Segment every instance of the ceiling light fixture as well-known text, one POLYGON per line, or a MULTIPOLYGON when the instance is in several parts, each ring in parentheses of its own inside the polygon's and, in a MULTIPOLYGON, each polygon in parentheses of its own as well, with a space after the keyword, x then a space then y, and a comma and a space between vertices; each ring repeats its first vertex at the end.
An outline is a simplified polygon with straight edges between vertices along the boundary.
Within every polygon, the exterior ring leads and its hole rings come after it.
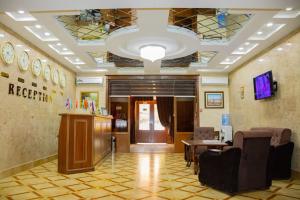
POLYGON ((55 44, 58 46, 59 46, 63 45, 60 43, 55 44))
POLYGON ((29 52, 31 50, 29 49, 24 49, 24 51, 29 52))
POLYGON ((226 69, 227 69, 231 66, 228 65, 223 68, 226 69))
POLYGON ((22 10, 18 10, 20 11, 16 11, 20 14, 24 14, 26 12, 22 10))
POLYGON ((268 27, 272 27, 273 25, 273 23, 271 21, 269 24, 268 22, 266 26, 268 27))
POLYGON ((37 24, 34 26, 38 29, 40 29, 42 26, 38 24, 37 24))
POLYGON ((276 49, 279 51, 282 51, 284 49, 280 47, 276 49))
POLYGON ((288 7, 284 10, 289 11, 293 10, 293 8, 292 7, 288 7))
POLYGON ((263 62, 265 60, 261 58, 262 59, 258 59, 259 62, 263 62))
POLYGON ((49 32, 45 32, 44 35, 46 36, 50 36, 50 33, 49 32))
POLYGON ((258 31, 257 34, 260 35, 264 33, 262 31, 258 31))
POLYGON ((80 66, 76 66, 77 69, 80 69, 80 66))
POLYGON ((291 46, 293 44, 289 42, 285 44, 288 46, 291 46))
POLYGON ((152 61, 153 62, 157 60, 161 59, 165 57, 166 49, 167 48, 157 45, 147 45, 140 48, 140 54, 141 58, 152 61))
POLYGON ((247 42, 246 41, 245 45, 249 45, 251 43, 247 42))
POLYGON ((68 49, 67 48, 63 48, 63 51, 67 51, 68 49))
POLYGON ((241 47, 240 46, 239 50, 243 50, 245 48, 241 47))
POLYGON ((4 34, 0 33, 0 38, 3 38, 4 36, 4 34))
POLYGON ((22 47, 24 45, 18 44, 17 43, 16 47, 22 47))

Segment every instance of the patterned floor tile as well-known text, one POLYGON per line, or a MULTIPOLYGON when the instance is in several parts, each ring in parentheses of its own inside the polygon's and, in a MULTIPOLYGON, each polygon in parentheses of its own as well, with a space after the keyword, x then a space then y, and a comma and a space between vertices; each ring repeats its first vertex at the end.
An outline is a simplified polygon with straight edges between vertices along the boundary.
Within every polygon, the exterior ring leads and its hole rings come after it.
POLYGON ((39 198, 39 195, 36 194, 32 192, 28 192, 30 193, 24 193, 10 196, 11 199, 16 200, 26 200, 39 198))
POLYGON ((170 200, 175 199, 202 200, 213 199, 222 200, 226 199, 235 200, 255 200, 259 199, 266 200, 291 200, 300 199, 300 180, 295 180, 273 181, 273 186, 268 190, 243 193, 235 196, 231 196, 210 188, 200 185, 197 176, 193 174, 193 167, 186 167, 183 154, 173 153, 118 153, 106 158, 100 165, 96 166, 95 171, 90 172, 66 175, 57 173, 57 160, 49 162, 31 169, 0 180, 0 200, 25 199, 65 200, 72 199, 92 199, 113 200, 126 199, 159 200, 164 199, 170 200))
POLYGON ((102 189, 86 189, 88 190, 84 190, 77 192, 78 195, 84 198, 97 198, 110 195, 111 194, 107 191, 102 189))

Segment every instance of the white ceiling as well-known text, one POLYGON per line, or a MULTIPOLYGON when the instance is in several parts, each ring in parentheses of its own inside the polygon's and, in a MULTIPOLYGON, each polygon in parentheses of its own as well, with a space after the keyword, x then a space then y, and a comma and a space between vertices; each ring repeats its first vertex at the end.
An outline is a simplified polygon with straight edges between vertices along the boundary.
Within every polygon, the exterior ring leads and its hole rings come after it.
MULTIPOLYGON (((275 42, 287 35, 287 34, 300 27, 300 17, 294 18, 272 18, 287 7, 292 7, 295 14, 300 7, 300 0, 294 0, 224 0, 220 1, 206 0, 156 0, 152 1, 146 0, 92 0, 78 1, 62 0, 57 3, 53 3, 53 0, 45 0, 41 1, 31 0, 24 1, 10 0, 11 1, 0 0, 0 11, 4 11, 15 12, 19 10, 29 11, 36 21, 16 21, 4 13, 0 13, 0 22, 7 26, 43 50, 63 64, 72 70, 80 74, 87 73, 97 73, 101 74, 106 69, 108 74, 147 74, 151 73, 160 74, 192 74, 204 72, 216 72, 227 73, 240 65, 275 42), (118 69, 112 64, 97 64, 95 61, 87 52, 105 52, 109 49, 112 50, 110 45, 106 40, 89 43, 78 43, 62 25, 55 18, 55 16, 62 15, 73 15, 86 8, 152 8, 150 9, 138 9, 137 28, 138 32, 135 38, 145 39, 146 35, 149 38, 159 36, 179 41, 178 37, 167 33, 167 26, 168 9, 153 9, 157 8, 234 8, 233 12, 240 13, 254 14, 249 22, 231 39, 229 43, 219 44, 215 44, 200 42, 194 42, 194 40, 187 40, 186 45, 189 51, 217 51, 218 53, 207 66, 194 64, 186 69, 160 69, 161 60, 154 63, 148 62, 144 62, 144 69, 118 69), (59 41, 42 41, 24 27, 26 26, 36 30, 36 32, 47 38, 57 38, 59 41), (50 36, 42 35, 46 32, 50 33, 50 36), (283 26, 276 32, 277 26, 283 26), (274 24, 268 28, 267 23, 274 24), (270 37, 264 38, 273 31, 270 37), (42 28, 36 28, 37 23, 42 28), (260 30, 264 34, 257 34, 260 30), (160 19, 153 19, 154 16, 160 19), (251 44, 246 45, 247 41, 251 44), (63 44, 58 46, 57 43, 63 44), (57 51, 52 48, 56 47, 57 51)), ((130 42, 125 38, 118 38, 119 42, 130 47, 130 42)), ((185 56, 186 52, 178 55, 185 56)))

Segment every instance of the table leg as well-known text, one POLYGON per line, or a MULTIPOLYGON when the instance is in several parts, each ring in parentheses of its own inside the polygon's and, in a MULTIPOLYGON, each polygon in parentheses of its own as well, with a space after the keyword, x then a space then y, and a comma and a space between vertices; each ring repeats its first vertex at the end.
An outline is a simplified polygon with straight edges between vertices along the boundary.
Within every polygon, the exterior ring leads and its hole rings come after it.
POLYGON ((192 159, 191 156, 191 150, 190 146, 186 145, 185 146, 185 153, 187 161, 187 162, 186 166, 189 167, 191 166, 192 159))
POLYGON ((193 154, 194 168, 194 174, 197 175, 198 171, 198 160, 196 154, 196 147, 198 146, 194 146, 193 149, 193 154))

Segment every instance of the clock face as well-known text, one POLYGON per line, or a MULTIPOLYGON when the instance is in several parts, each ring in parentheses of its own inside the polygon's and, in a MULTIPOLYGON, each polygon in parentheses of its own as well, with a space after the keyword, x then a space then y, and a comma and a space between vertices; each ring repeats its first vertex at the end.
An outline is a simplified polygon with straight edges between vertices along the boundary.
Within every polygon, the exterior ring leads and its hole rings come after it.
POLYGON ((64 73, 62 72, 60 72, 60 78, 59 76, 60 81, 60 85, 63 89, 66 85, 66 77, 64 73))
POLYGON ((29 66, 29 54, 25 51, 23 51, 20 55, 19 53, 18 60, 18 65, 20 70, 23 71, 27 71, 29 66))
POLYGON ((39 76, 41 74, 42 68, 42 63, 40 59, 35 59, 34 61, 33 59, 32 66, 32 72, 34 76, 39 76))
POLYGON ((48 64, 44 66, 43 75, 44 79, 47 81, 49 81, 51 76, 51 68, 49 64, 48 64))
POLYGON ((54 70, 53 68, 52 75, 52 80, 55 85, 57 85, 59 81, 59 71, 55 68, 54 70))
POLYGON ((2 45, 1 50, 1 57, 3 61, 7 64, 12 64, 14 60, 15 54, 15 52, 13 44, 9 42, 6 42, 2 45))

